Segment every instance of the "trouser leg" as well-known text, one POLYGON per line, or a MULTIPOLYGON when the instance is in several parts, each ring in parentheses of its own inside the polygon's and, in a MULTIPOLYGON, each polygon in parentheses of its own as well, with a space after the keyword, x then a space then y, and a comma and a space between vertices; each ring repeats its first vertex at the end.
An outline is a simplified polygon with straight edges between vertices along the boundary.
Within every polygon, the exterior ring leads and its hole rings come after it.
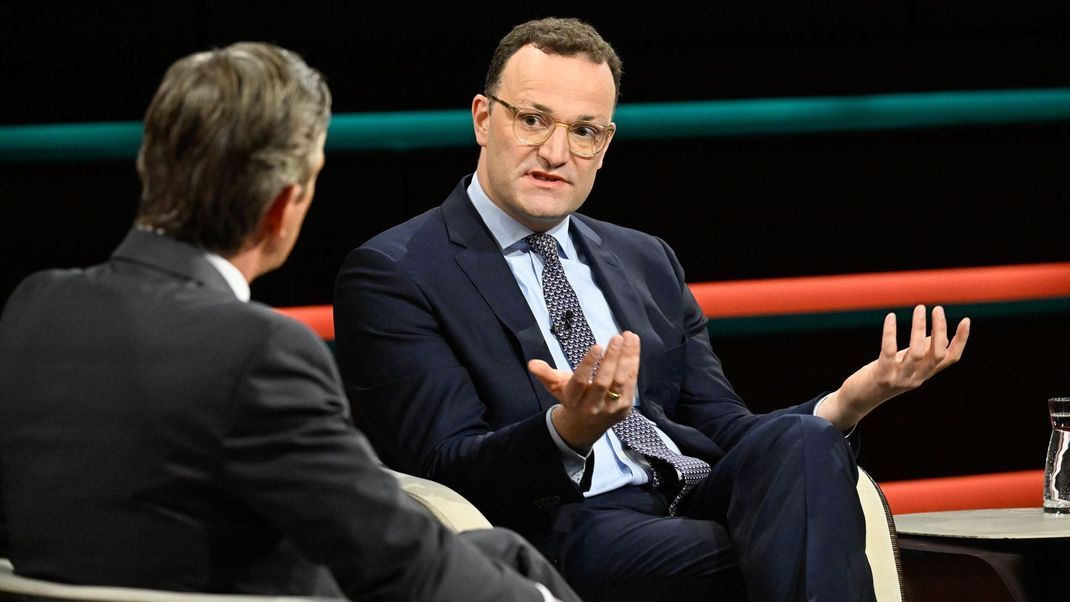
POLYGON ((733 548, 725 528, 713 521, 681 517, 667 517, 667 502, 661 494, 642 487, 627 487, 584 500, 558 554, 561 571, 586 602, 643 602, 738 601, 746 599, 733 548))
POLYGON ((775 417, 757 427, 713 467, 711 475, 681 502, 680 513, 685 516, 714 520, 724 525, 735 545, 744 582, 752 600, 825 600, 837 602, 874 599, 871 573, 865 554, 865 522, 856 492, 857 467, 843 435, 823 419, 807 415, 787 415, 775 417))
POLYGON ((580 602, 580 598, 548 560, 520 535, 506 529, 496 528, 462 532, 457 536, 478 548, 491 558, 498 559, 515 570, 520 574, 547 587, 555 597, 565 602, 580 602))

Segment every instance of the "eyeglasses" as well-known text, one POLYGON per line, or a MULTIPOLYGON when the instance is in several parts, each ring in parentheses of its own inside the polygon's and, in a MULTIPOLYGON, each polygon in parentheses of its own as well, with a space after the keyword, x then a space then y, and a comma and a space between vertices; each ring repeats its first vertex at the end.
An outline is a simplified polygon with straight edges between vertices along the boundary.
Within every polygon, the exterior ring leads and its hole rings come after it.
POLYGON ((586 121, 562 122, 539 110, 514 106, 492 95, 487 94, 488 99, 499 104, 513 112, 513 130, 516 137, 522 144, 530 146, 540 146, 548 140, 557 126, 562 126, 566 128, 570 152, 578 157, 591 158, 603 149, 615 130, 615 125, 611 123, 605 126, 586 121))

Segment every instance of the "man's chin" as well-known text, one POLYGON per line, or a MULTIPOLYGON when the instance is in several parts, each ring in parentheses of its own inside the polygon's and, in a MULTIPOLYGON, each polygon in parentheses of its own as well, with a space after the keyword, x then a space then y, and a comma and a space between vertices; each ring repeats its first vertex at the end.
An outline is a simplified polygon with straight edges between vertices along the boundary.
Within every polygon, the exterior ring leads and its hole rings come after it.
POLYGON ((524 195, 521 206, 532 218, 545 218, 552 219, 555 215, 559 219, 575 210, 581 204, 574 202, 570 191, 551 191, 535 190, 524 195))

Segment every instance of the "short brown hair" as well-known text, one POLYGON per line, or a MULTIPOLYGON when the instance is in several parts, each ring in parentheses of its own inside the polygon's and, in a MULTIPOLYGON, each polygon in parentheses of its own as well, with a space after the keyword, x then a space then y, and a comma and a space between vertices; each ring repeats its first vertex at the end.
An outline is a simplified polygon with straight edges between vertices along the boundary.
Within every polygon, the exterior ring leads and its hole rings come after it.
POLYGON ((144 122, 144 134, 137 162, 143 190, 136 224, 161 231, 170 236, 224 256, 237 252, 257 227, 273 199, 288 184, 304 184, 311 176, 313 157, 329 122, 331 97, 323 77, 294 53, 270 44, 245 42, 181 58, 169 68, 147 111, 144 122))
POLYGON ((506 63, 510 57, 522 48, 530 44, 548 54, 555 54, 565 56, 584 54, 593 62, 597 64, 606 63, 611 70, 617 95, 619 98, 622 67, 620 59, 613 48, 591 25, 574 18, 549 18, 529 21, 513 28, 499 43, 493 54, 486 78, 484 91, 491 94, 496 93, 506 63))

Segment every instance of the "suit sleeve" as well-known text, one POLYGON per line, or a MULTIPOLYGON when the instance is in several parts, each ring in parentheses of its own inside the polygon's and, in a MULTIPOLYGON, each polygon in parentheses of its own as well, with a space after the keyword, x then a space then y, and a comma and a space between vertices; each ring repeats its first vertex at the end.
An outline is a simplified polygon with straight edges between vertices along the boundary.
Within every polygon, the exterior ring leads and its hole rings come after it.
POLYGON ((721 363, 712 348, 707 325, 708 321, 686 283, 683 270, 671 248, 663 241, 658 239, 672 268, 676 283, 675 288, 680 296, 681 326, 684 333, 683 376, 678 399, 671 419, 699 430, 726 451, 732 448, 754 427, 775 416, 792 413, 811 414, 822 395, 803 403, 764 414, 753 414, 735 391, 722 370, 721 363))
POLYGON ((497 559, 491 559, 458 538, 409 499, 382 469, 363 435, 352 426, 337 374, 325 346, 300 324, 280 319, 250 358, 236 386, 232 424, 225 438, 221 480, 225 488, 275 525, 307 558, 327 566, 346 595, 359 600, 542 600, 536 587, 497 559))
POLYGON ((453 344, 457 339, 475 340, 480 333, 454 331, 473 321, 451 319, 447 310, 429 300, 415 280, 394 259, 375 249, 361 248, 351 253, 341 269, 335 291, 336 351, 347 391, 356 408, 358 424, 367 424, 370 437, 388 465, 443 482, 466 496, 496 522, 519 509, 540 505, 540 500, 580 500, 583 494, 564 469, 560 453, 546 426, 544 413, 533 406, 531 415, 492 430, 488 417, 492 400, 483 400, 467 368, 498 364, 518 382, 528 383, 526 368, 513 357, 492 357, 477 345, 453 344))

